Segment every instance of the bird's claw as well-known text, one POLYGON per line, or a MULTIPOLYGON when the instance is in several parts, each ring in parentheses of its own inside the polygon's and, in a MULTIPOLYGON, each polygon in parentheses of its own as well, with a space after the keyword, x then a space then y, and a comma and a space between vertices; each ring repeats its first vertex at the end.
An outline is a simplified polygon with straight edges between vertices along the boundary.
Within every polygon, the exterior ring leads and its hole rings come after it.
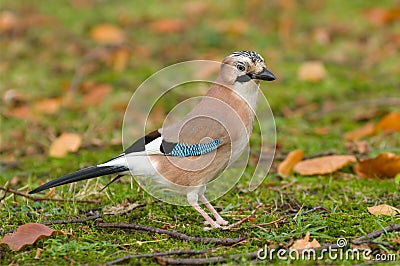
POLYGON ((217 228, 225 228, 225 225, 229 224, 227 223, 229 222, 223 219, 218 219, 215 221, 206 221, 205 220, 204 225, 210 225, 210 227, 203 227, 204 231, 208 231, 217 228))
POLYGON ((229 222, 221 218, 222 219, 217 219, 216 222, 217 224, 222 225, 228 225, 229 222))

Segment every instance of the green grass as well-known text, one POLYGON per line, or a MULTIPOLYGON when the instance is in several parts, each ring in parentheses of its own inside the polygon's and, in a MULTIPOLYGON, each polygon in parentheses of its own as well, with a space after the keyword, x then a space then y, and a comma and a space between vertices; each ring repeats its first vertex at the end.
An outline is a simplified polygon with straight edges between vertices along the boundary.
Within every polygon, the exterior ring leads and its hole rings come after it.
MULTIPOLYGON (((279 147, 278 154, 285 154, 294 149, 301 149, 308 155, 328 150, 347 154, 346 143, 341 137, 343 133, 364 125, 366 121, 354 121, 356 115, 375 112, 381 114, 370 119, 376 122, 386 113, 400 108, 383 104, 369 106, 366 101, 399 97, 400 79, 398 74, 399 44, 394 39, 400 28, 398 22, 377 27, 368 21, 364 11, 379 6, 390 9, 392 1, 369 2, 365 1, 332 1, 316 4, 307 1, 295 4, 292 10, 274 2, 252 1, 213 2, 205 1, 206 10, 199 15, 191 14, 188 7, 179 0, 163 4, 159 1, 129 2, 119 1, 86 1, 90 6, 74 8, 71 3, 80 1, 41 1, 35 5, 20 1, 9 1, 1 4, 0 11, 8 10, 14 13, 21 24, 30 21, 22 32, 0 33, 2 50, 0 64, 1 76, 0 93, 13 89, 22 92, 29 105, 43 98, 64 96, 78 65, 84 56, 100 46, 90 38, 90 29, 101 23, 111 23, 119 26, 125 30, 131 55, 124 71, 117 73, 104 59, 98 58, 91 62, 93 70, 83 74, 82 82, 106 83, 112 86, 113 92, 99 106, 86 109, 78 107, 62 107, 55 115, 41 115, 37 121, 15 119, 4 115, 11 107, 3 101, 0 107, 1 147, 2 158, 14 158, 17 167, 2 167, 0 173, 0 185, 27 192, 41 183, 78 169, 107 160, 122 151, 121 145, 109 145, 112 139, 119 138, 124 114, 115 105, 126 105, 134 90, 153 73, 173 63, 196 59, 221 59, 232 51, 245 49, 258 51, 265 57, 268 67, 279 77, 276 82, 263 84, 262 88, 274 113, 279 147), (53 139, 63 132, 74 132, 82 135, 85 145, 76 153, 57 159, 48 157, 48 149, 53 139), (305 60, 321 60, 329 73, 326 78, 316 84, 297 80, 297 69, 305 60), (156 20, 178 18, 184 22, 184 32, 163 35, 153 31, 149 25, 156 20), (236 21, 247 26, 244 32, 220 30, 223 21, 236 21), (331 39, 327 44, 318 43, 313 34, 316 28, 326 29, 331 39), (292 25, 289 39, 281 37, 282 21, 290 17, 292 25), (327 135, 321 135, 315 133, 317 128, 327 128, 327 135), (304 112, 287 116, 287 109, 297 111, 303 108, 304 112), (19 181, 14 186, 9 183, 15 175, 19 181), (332 111, 326 111, 326 105, 333 107, 332 111)), ((101 199, 101 204, 77 203, 36 202, 20 197, 7 196, 0 204, 0 229, 7 231, 25 223, 85 216, 89 213, 101 211, 103 206, 116 205, 123 202, 148 204, 123 216, 104 216, 104 222, 121 222, 172 228, 186 234, 213 237, 236 237, 245 233, 249 241, 233 247, 222 247, 184 242, 162 235, 114 229, 99 229, 93 221, 79 224, 55 225, 50 227, 73 234, 70 236, 56 236, 42 240, 17 252, 11 252, 5 246, 0 247, 0 264, 100 264, 130 254, 189 248, 194 249, 214 248, 213 256, 257 251, 266 244, 271 246, 288 244, 293 239, 304 237, 307 231, 321 243, 336 243, 337 238, 356 238, 400 221, 398 217, 373 216, 368 213, 367 207, 385 203, 400 208, 398 184, 389 179, 358 179, 349 168, 327 176, 292 176, 283 180, 272 171, 262 185, 254 192, 246 192, 252 165, 233 189, 214 203, 221 210, 226 210, 222 215, 231 223, 248 215, 259 202, 266 204, 256 212, 255 221, 243 223, 241 231, 231 232, 216 230, 203 232, 202 217, 189 207, 166 204, 150 196, 127 177, 109 187, 104 193, 97 192, 110 179, 106 178, 58 188, 55 196, 62 198, 85 199, 101 199), (250 225, 274 221, 286 214, 293 198, 304 207, 322 205, 328 213, 311 212, 280 225, 249 229, 250 225), (40 260, 34 260, 37 248, 43 249, 40 260), (285 189, 279 189, 292 181, 296 182, 285 189)), ((383 152, 399 153, 400 137, 399 133, 390 135, 378 135, 367 138, 373 156, 383 152)), ((392 243, 399 260, 399 246, 389 240, 400 235, 390 232, 375 241, 392 243)), ((357 264, 357 261, 331 261, 327 259, 318 264, 357 264)), ((276 259, 272 263, 283 265, 313 263, 302 261, 280 261, 276 259)), ((153 259, 134 259, 137 264, 157 264, 153 259)), ((166 111, 172 107, 171 101, 164 105, 166 111)), ((253 134, 252 143, 258 143, 257 134, 253 134)), ((378 244, 375 249, 382 251, 386 248, 378 244)), ((242 264, 250 263, 243 258, 242 264)))

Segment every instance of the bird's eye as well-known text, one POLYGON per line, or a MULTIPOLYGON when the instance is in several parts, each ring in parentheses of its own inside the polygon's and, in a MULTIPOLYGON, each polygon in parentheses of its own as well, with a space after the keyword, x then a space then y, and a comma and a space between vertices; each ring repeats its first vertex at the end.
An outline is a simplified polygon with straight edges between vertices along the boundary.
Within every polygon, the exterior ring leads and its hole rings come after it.
POLYGON ((236 66, 238 70, 242 72, 245 71, 246 68, 245 67, 243 64, 237 64, 237 66, 236 66))

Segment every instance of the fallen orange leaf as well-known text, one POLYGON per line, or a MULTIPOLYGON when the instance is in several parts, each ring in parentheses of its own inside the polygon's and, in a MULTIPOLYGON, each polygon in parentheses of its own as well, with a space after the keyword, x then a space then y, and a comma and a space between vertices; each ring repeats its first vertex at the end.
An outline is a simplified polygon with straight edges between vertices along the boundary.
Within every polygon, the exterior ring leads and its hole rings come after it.
POLYGON ((302 160, 303 155, 303 151, 301 150, 295 150, 290 152, 283 162, 280 163, 278 167, 278 174, 283 177, 288 177, 291 173, 295 165, 302 160))
POLYGON ((10 109, 6 110, 4 113, 5 116, 14 118, 22 120, 35 122, 39 120, 38 119, 34 114, 33 116, 32 108, 29 106, 25 105, 23 106, 17 107, 10 109))
POLYGON ((129 57, 129 51, 125 49, 120 49, 115 52, 113 60, 113 69, 117 72, 121 72, 124 70, 125 70, 129 57))
POLYGON ((343 133, 343 138, 350 141, 355 141, 363 138, 374 133, 375 129, 374 123, 370 122, 361 127, 348 132, 344 134, 343 133))
POLYGON ((370 150, 370 146, 368 142, 366 141, 356 141, 354 142, 350 142, 346 143, 346 146, 349 152, 353 154, 355 153, 360 154, 364 154, 362 155, 368 154, 370 150))
POLYGON ((90 34, 92 39, 98 42, 98 43, 107 44, 119 44, 125 41, 125 36, 124 31, 120 28, 114 25, 108 24, 99 24, 91 30, 90 34))
POLYGON ((18 28, 18 24, 19 24, 18 18, 13 12, 9 11, 1 11, 0 14, 0 32, 4 32, 11 31, 14 29, 18 28))
POLYGON ((322 80, 326 77, 327 74, 324 66, 322 62, 318 61, 310 61, 308 62, 304 62, 300 67, 298 71, 298 79, 300 80, 316 82, 322 80))
POLYGON ((68 152, 76 152, 79 148, 80 147, 82 142, 82 138, 80 135, 72 133, 62 133, 51 145, 49 151, 49 155, 53 157, 61 157, 65 156, 68 152))
POLYGON ((376 133, 380 131, 389 131, 400 132, 400 112, 392 112, 383 117, 380 122, 377 123, 374 130, 376 133))
POLYGON ((400 214, 400 210, 392 206, 385 204, 375 206, 367 208, 369 212, 370 213, 377 216, 382 215, 394 216, 398 214, 400 214))
POLYGON ((96 106, 103 102, 104 97, 110 93, 112 88, 109 85, 105 84, 97 84, 99 85, 94 85, 88 93, 84 95, 82 102, 83 106, 87 107, 90 106, 96 106))
POLYGON ((315 248, 322 247, 316 239, 313 239, 313 241, 309 242, 310 238, 310 233, 311 232, 307 231, 306 236, 305 235, 304 239, 300 239, 296 240, 292 246, 289 248, 291 249, 301 250, 306 249, 315 248))
POLYGON ((312 131, 317 135, 321 135, 321 136, 329 134, 330 131, 329 128, 325 127, 320 127, 316 128, 312 131))
POLYGON ((296 164, 293 171, 302 175, 306 175, 327 174, 332 173, 337 170, 347 165, 352 162, 356 162, 356 157, 351 155, 334 155, 330 156, 325 156, 302 161, 296 164))
POLYGON ((11 250, 16 251, 20 250, 24 246, 29 244, 33 244, 40 239, 49 237, 53 235, 60 234, 66 234, 61 231, 55 230, 42 224, 34 223, 27 223, 17 228, 16 232, 5 235, 1 241, 0 245, 8 245, 11 250))
POLYGON ((165 34, 175 33, 183 31, 184 27, 184 23, 179 19, 161 19, 150 24, 150 29, 156 32, 156 33, 165 34))
POLYGON ((364 178, 372 178, 376 177, 383 178, 394 178, 400 171, 400 158, 396 154, 390 153, 383 153, 374 158, 370 158, 359 162, 354 166, 354 170, 357 176, 364 178))
POLYGON ((39 101, 34 104, 34 110, 40 113, 51 114, 55 114, 59 109, 61 105, 61 99, 57 98, 51 98, 47 99, 44 99, 39 101))
POLYGON ((221 21, 217 23, 214 27, 216 30, 225 34, 235 35, 242 35, 246 33, 249 27, 248 22, 247 22, 243 20, 230 20, 232 21, 221 20, 221 21))
POLYGON ((378 26, 390 23, 400 18, 400 7, 394 7, 389 9, 377 8, 372 8, 366 11, 365 14, 369 21, 370 21, 376 25, 378 25, 378 26))

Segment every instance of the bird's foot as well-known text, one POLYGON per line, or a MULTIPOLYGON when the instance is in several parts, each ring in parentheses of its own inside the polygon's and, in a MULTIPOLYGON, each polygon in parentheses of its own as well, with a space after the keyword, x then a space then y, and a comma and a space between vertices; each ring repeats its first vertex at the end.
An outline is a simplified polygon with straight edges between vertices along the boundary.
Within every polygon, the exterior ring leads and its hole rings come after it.
POLYGON ((208 225, 212 226, 209 228, 213 229, 211 228, 217 228, 221 227, 219 223, 212 220, 208 221, 204 221, 204 225, 208 225))
POLYGON ((222 225, 228 225, 229 222, 221 218, 222 219, 217 219, 216 222, 217 224, 222 225))

